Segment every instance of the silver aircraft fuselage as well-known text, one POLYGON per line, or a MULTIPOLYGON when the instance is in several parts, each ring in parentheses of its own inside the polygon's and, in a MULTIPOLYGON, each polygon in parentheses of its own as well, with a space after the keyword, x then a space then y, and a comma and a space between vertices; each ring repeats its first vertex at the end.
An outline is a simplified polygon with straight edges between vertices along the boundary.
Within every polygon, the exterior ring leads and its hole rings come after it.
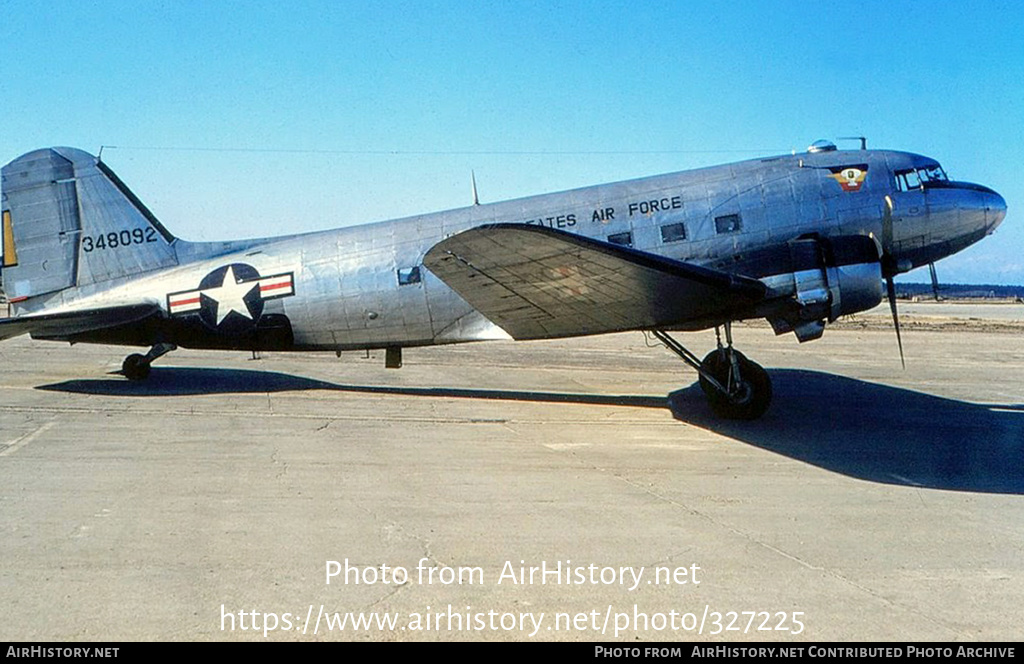
MULTIPOLYGON (((776 259, 780 251, 797 238, 870 237, 888 248, 891 273, 903 272, 952 254, 990 234, 1005 216, 1005 202, 996 192, 979 185, 949 181, 935 160, 915 154, 882 150, 830 151, 759 159, 332 230, 266 239, 195 243, 167 236, 155 239, 168 247, 158 266, 130 263, 110 278, 86 278, 90 255, 116 253, 127 238, 82 232, 76 285, 47 293, 21 293, 17 281, 3 282, 16 316, 148 302, 159 304, 167 321, 199 308, 204 296, 219 298, 216 287, 225 287, 224 266, 250 266, 265 293, 261 312, 284 316, 291 328, 287 338, 270 336, 258 342, 234 342, 212 333, 233 308, 239 317, 253 318, 235 294, 225 293, 217 319, 207 320, 210 335, 159 324, 49 337, 77 341, 147 345, 164 341, 185 347, 229 348, 254 346, 292 350, 339 350, 410 346, 509 338, 505 331, 483 315, 422 264, 426 253, 441 241, 473 227, 489 224, 524 224, 544 226, 685 263, 763 281, 780 301, 793 298, 792 279, 776 259), (892 206, 886 229, 887 196, 892 206)), ((60 148, 61 154, 84 172, 95 159, 80 151, 60 148)), ((771 316, 773 298, 735 317, 771 316)), ((242 282, 241 267, 234 267, 230 275, 242 282)), ((704 327, 719 322, 707 320, 688 327, 704 327)))

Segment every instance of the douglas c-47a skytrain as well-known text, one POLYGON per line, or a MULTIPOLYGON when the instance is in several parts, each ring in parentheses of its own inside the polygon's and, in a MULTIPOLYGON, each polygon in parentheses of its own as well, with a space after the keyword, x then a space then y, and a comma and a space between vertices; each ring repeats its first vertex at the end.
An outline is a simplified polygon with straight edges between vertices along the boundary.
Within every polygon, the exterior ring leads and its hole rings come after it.
POLYGON ((548 339, 634 330, 649 330, 693 368, 713 410, 723 418, 758 418, 770 404, 772 386, 767 372, 732 347, 731 321, 766 317, 778 334, 793 332, 801 342, 819 337, 828 321, 877 306, 888 291, 898 335, 893 275, 945 258, 990 234, 1005 216, 1005 200, 986 186, 949 180, 937 160, 914 154, 880 150, 838 151, 832 143, 817 142, 806 153, 772 157, 328 231, 266 239, 194 243, 175 238, 101 160, 80 150, 59 147, 37 150, 16 159, 2 168, 2 285, 11 305, 12 317, 0 320, 0 340, 27 332, 38 339, 151 347, 147 354, 131 354, 121 367, 128 380, 146 379, 153 361, 175 347, 291 351, 386 349, 387 366, 400 366, 402 347, 496 339, 548 339), (724 327, 725 337, 702 361, 668 333, 724 327))

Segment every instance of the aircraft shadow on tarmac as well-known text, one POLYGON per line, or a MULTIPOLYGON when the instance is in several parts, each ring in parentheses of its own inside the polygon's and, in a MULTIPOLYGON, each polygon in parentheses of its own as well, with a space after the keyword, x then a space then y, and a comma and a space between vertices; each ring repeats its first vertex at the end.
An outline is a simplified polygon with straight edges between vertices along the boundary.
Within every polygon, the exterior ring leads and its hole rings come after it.
POLYGON ((776 369, 771 371, 774 389, 773 404, 764 419, 752 422, 724 421, 712 417, 698 388, 680 390, 669 395, 670 406, 677 419, 703 427, 757 447, 848 476, 881 483, 953 490, 1024 494, 1024 405, 982 405, 917 392, 814 371, 776 369))
POLYGON ((156 367, 146 382, 131 382, 121 379, 72 380, 38 387, 43 390, 121 397, 138 397, 321 390, 393 395, 589 404, 669 409, 676 419, 751 445, 851 477, 887 484, 964 491, 1024 494, 1024 404, 986 406, 814 371, 771 369, 775 397, 767 415, 756 422, 724 421, 713 417, 699 388, 695 384, 664 397, 449 388, 344 385, 269 371, 156 367))

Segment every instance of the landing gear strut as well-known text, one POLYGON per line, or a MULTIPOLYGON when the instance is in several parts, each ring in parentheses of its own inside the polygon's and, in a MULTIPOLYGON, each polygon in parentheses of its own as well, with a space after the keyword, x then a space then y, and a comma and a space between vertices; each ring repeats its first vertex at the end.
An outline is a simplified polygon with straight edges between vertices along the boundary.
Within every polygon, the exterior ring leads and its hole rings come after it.
POLYGON ((699 375, 699 384, 715 414, 725 419, 752 420, 759 418, 768 408, 772 395, 771 381, 766 371, 733 348, 730 323, 725 323, 727 344, 723 345, 719 336, 718 347, 701 360, 668 334, 659 330, 652 331, 655 337, 697 371, 699 375))
POLYGON ((176 345, 165 343, 158 343, 152 347, 146 355, 136 354, 129 355, 124 361, 122 365, 122 374, 130 380, 135 381, 144 380, 149 376, 152 362, 167 353, 176 349, 176 345))

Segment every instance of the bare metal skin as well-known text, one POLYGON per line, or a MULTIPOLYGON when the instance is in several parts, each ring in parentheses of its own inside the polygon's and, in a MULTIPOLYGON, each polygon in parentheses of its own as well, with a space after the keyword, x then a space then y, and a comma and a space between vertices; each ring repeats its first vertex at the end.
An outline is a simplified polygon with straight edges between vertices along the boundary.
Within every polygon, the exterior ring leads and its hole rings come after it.
POLYGON ((892 276, 955 253, 993 232, 1005 216, 1005 200, 985 186, 949 181, 936 160, 914 154, 879 150, 837 151, 823 150, 742 162, 322 232, 254 240, 194 243, 173 236, 103 162, 79 149, 47 148, 24 155, 3 167, 2 286, 12 305, 12 318, 0 320, 0 339, 27 333, 38 339, 151 346, 149 354, 129 356, 123 370, 130 379, 146 378, 152 361, 175 347, 312 351, 388 348, 388 366, 400 366, 402 347, 495 339, 541 339, 648 329, 698 371, 712 407, 722 416, 755 419, 768 407, 772 387, 765 371, 732 349, 730 322, 750 318, 768 318, 777 333, 792 332, 802 341, 820 337, 828 321, 878 305, 888 287, 898 333, 892 276), (701 361, 667 334, 672 330, 696 330, 725 325, 726 342, 701 361))

